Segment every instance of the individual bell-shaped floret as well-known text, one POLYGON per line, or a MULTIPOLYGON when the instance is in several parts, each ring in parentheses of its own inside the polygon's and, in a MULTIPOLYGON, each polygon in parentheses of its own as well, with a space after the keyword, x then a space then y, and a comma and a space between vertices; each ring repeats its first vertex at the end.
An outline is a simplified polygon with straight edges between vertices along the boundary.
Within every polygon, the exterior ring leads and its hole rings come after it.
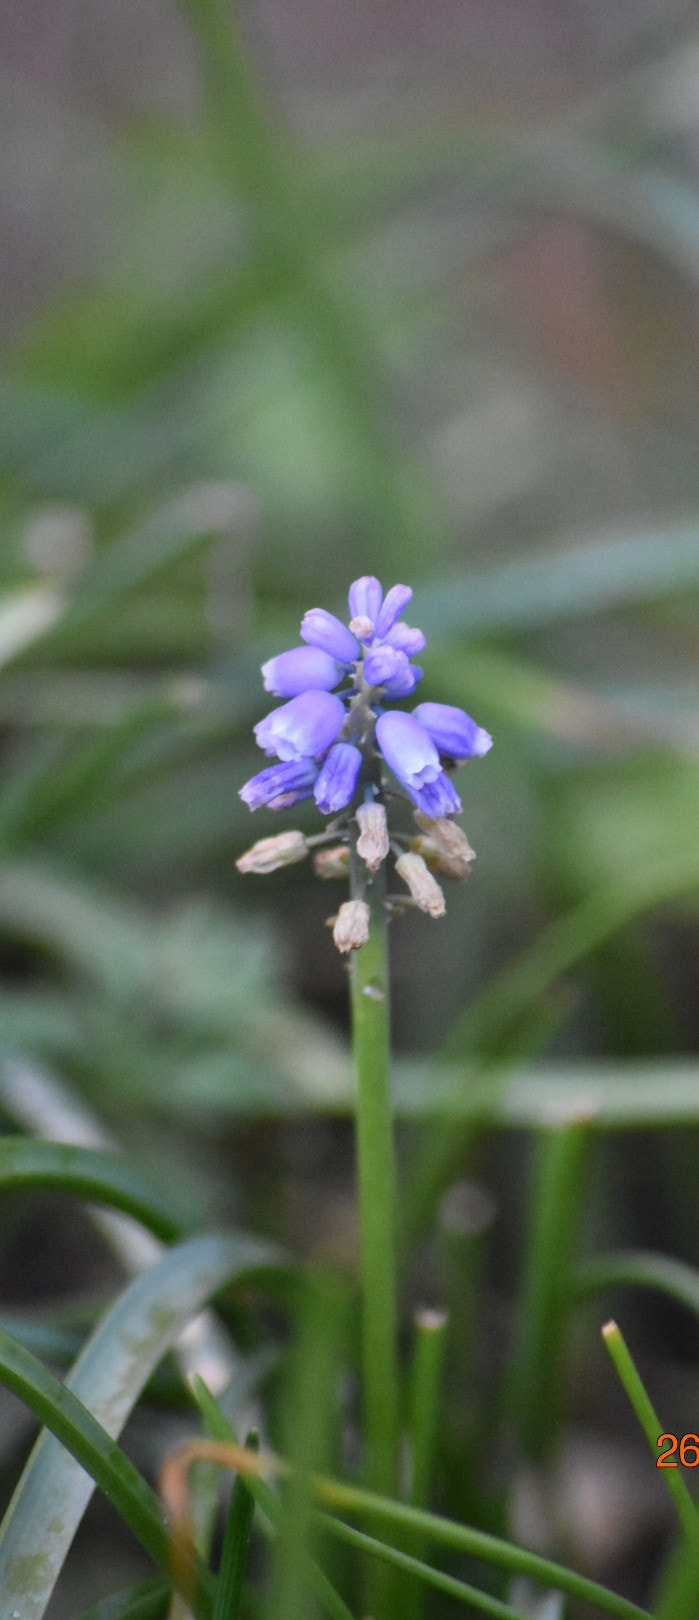
POLYGON ((305 692, 273 711, 254 727, 257 743, 268 754, 277 756, 283 760, 297 760, 321 755, 334 743, 344 723, 345 711, 341 700, 327 691, 317 690, 305 692))
POLYGON ((322 766, 314 787, 314 796, 320 810, 325 814, 334 814, 348 805, 353 796, 362 761, 361 751, 351 744, 339 742, 331 748, 322 766))
POLYGON ((359 656, 359 647, 356 640, 347 627, 334 615, 321 608, 315 608, 308 611, 301 622, 300 633, 303 640, 309 644, 325 651, 340 663, 348 665, 352 664, 359 656))
POLYGON ((472 757, 482 757, 492 746, 492 738, 463 710, 455 706, 438 703, 426 702, 418 705, 413 712, 414 717, 427 731, 441 755, 455 762, 460 762, 472 757))
POLYGON ((261 666, 265 689, 278 697, 291 698, 313 689, 322 689, 330 691, 343 681, 345 668, 319 647, 305 646, 291 649, 268 660, 261 666))

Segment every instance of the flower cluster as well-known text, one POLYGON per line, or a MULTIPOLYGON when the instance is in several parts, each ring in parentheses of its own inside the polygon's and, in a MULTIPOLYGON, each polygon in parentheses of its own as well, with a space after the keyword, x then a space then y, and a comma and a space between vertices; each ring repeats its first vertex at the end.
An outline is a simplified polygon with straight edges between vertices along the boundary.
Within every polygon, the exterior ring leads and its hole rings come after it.
MULTIPOLYGON (((411 661, 426 646, 422 631, 409 626, 400 616, 413 596, 410 587, 395 584, 384 597, 379 580, 367 575, 354 582, 349 590, 349 627, 323 608, 310 609, 300 624, 301 645, 270 659, 262 668, 266 690, 284 701, 254 727, 256 740, 267 756, 277 761, 251 778, 240 791, 251 811, 266 806, 277 810, 313 796, 323 815, 338 815, 358 797, 356 848, 371 874, 390 851, 384 803, 388 785, 381 768, 387 765, 424 825, 446 824, 463 809, 449 772, 467 759, 484 755, 492 745, 491 737, 459 707, 431 702, 419 703, 411 713, 386 706, 412 696, 424 672, 411 661)), ((439 862, 438 843, 429 831, 397 869, 410 889, 414 903, 436 916, 441 912, 428 866, 439 862)), ((309 844, 297 833, 292 838, 261 840, 238 864, 243 871, 263 871, 302 858, 309 844)), ((451 842, 461 840, 471 856, 464 836, 454 827, 451 842)), ((328 850, 321 866, 331 867, 328 850)))
POLYGON ((487 753, 492 739, 464 711, 446 704, 420 703, 411 714, 384 709, 385 701, 410 697, 423 674, 410 660, 426 645, 422 632, 407 625, 399 616, 413 595, 409 587, 396 584, 383 599, 379 581, 367 576, 353 583, 349 593, 350 627, 322 608, 311 609, 302 620, 300 633, 305 644, 270 659, 262 668, 266 690, 288 700, 255 726, 256 741, 266 754, 280 761, 253 777, 240 792, 252 811, 266 805, 276 810, 313 796, 323 814, 334 814, 349 805, 358 784, 370 726, 381 754, 415 805, 431 818, 460 814, 461 803, 443 766, 487 753))

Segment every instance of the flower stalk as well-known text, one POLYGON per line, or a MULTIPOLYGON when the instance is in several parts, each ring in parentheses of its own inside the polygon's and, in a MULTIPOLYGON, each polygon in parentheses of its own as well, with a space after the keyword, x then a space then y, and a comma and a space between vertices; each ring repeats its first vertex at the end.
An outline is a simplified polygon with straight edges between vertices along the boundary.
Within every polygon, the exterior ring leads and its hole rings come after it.
MULTIPOLYGON (((266 689, 282 701, 254 727, 257 744, 273 762, 246 782, 239 793, 250 809, 283 809, 312 798, 321 814, 335 818, 325 833, 309 837, 297 831, 261 840, 237 862, 241 872, 265 872, 301 859, 312 850, 315 874, 328 879, 350 876, 350 894, 332 920, 334 944, 349 961, 353 1047, 356 1078, 356 1122, 366 1483, 373 1492, 389 1497, 397 1495, 399 1464, 399 1406, 396 1175, 389 1079, 389 992, 386 931, 389 910, 417 908, 434 918, 443 916, 446 899, 433 873, 458 878, 467 877, 473 852, 453 820, 463 808, 450 774, 460 763, 487 754, 492 739, 463 709, 428 701, 407 712, 393 706, 412 697, 424 673, 412 661, 425 645, 425 635, 399 618, 413 596, 410 587, 397 583, 384 595, 379 579, 364 575, 350 586, 348 626, 322 607, 309 609, 300 625, 301 644, 270 659, 262 668, 266 689), (387 866, 407 885, 402 895, 386 900, 387 866), (417 820, 420 836, 400 830, 407 808, 417 820)), ((392 1607, 375 1584, 370 1609, 377 1615, 392 1607)))
POLYGON ((382 866, 368 885, 366 868, 356 850, 356 835, 353 831, 350 849, 351 897, 368 902, 370 909, 369 939, 362 949, 351 954, 351 977, 352 1040, 356 1081, 356 1141, 359 1217, 360 1272, 362 1279, 362 1350, 365 1423, 365 1472, 368 1488, 392 1496, 397 1486, 399 1388, 397 1342, 397 1259, 396 1176, 389 1074, 390 1014, 384 872, 382 866))

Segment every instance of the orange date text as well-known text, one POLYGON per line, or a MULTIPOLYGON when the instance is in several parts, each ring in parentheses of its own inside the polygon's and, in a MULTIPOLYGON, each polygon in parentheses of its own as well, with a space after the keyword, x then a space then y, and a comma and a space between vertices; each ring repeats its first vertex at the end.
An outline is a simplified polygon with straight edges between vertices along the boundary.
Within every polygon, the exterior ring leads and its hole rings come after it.
POLYGON ((680 1437, 671 1433, 663 1433, 658 1438, 656 1443, 658 1448, 663 1448, 658 1456, 656 1464, 657 1468, 677 1468, 679 1461, 684 1467, 692 1468, 699 1465, 699 1436, 691 1432, 680 1437))

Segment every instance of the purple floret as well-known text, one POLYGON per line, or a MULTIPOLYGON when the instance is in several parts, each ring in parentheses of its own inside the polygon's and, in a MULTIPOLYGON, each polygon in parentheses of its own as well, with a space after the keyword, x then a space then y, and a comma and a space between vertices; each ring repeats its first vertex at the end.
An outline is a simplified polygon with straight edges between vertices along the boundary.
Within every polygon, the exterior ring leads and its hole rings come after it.
POLYGON ((247 781, 240 791, 240 796, 252 812, 264 806, 282 808, 282 803, 291 804, 311 796, 318 771, 316 763, 312 760, 300 760, 286 761, 267 768, 247 781))
POLYGON ((354 746, 346 743, 337 743, 329 752, 316 781, 314 789, 314 796, 320 810, 325 814, 334 814, 348 805, 353 796, 362 762, 361 751, 354 746))
POLYGON ((319 647, 304 646, 291 649, 268 660, 262 667, 265 689, 275 695, 284 698, 291 698, 313 689, 331 690, 341 682, 345 673, 344 667, 319 647))
POLYGON ((339 698, 326 691, 316 690, 305 692, 273 711, 254 727, 257 743, 268 755, 275 755, 284 760, 297 760, 323 754, 337 738, 345 719, 344 706, 339 698))

